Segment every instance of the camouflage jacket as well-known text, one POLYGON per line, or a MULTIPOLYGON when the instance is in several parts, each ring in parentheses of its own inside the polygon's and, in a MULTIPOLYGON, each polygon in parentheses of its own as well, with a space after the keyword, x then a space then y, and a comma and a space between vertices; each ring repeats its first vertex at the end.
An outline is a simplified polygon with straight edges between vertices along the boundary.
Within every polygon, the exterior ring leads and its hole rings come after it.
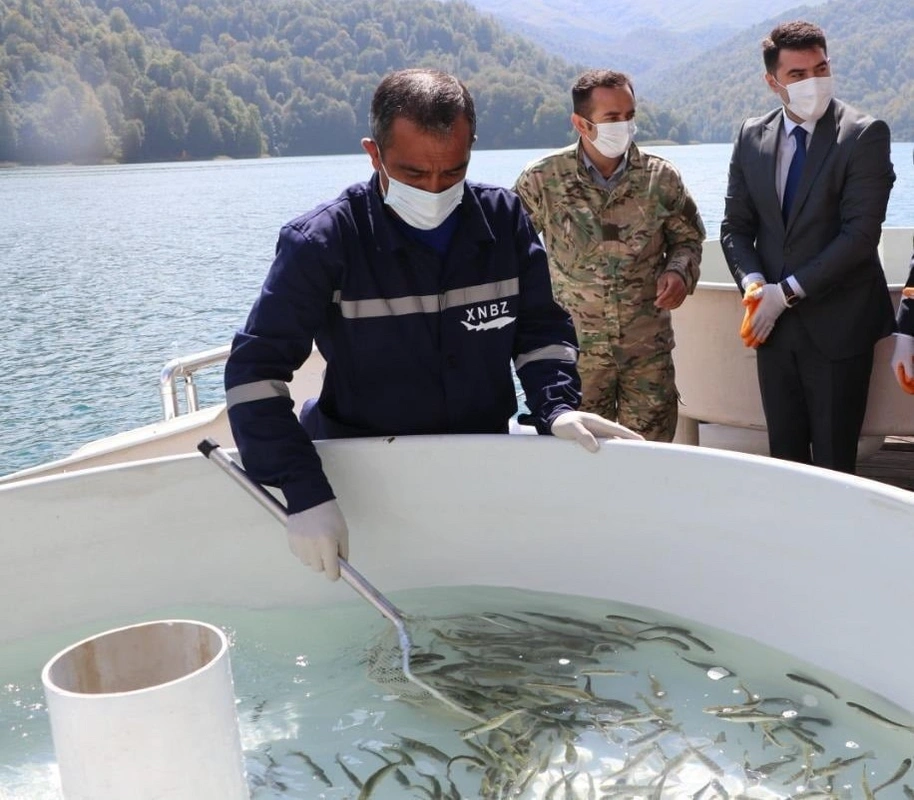
POLYGON ((674 166, 661 157, 641 152, 634 144, 629 148, 627 165, 617 185, 610 192, 596 185, 589 175, 578 143, 549 154, 525 166, 514 187, 544 240, 549 257, 556 299, 572 313, 579 325, 582 348, 593 333, 616 341, 650 339, 655 347, 670 349, 673 345, 669 311, 654 308, 658 277, 670 269, 682 277, 690 294, 697 283, 705 229, 695 203, 674 166), (595 296, 601 297, 600 321, 592 320, 599 330, 588 330, 589 325, 581 325, 581 307, 593 312, 595 296))

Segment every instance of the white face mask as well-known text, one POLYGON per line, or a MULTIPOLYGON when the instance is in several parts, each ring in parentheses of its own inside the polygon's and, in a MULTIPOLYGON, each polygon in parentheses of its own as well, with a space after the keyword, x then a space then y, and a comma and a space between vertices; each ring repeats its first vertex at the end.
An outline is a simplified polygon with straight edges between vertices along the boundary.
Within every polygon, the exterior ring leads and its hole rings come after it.
POLYGON ((590 140, 594 147, 603 155, 608 158, 617 158, 626 152, 637 130, 636 124, 630 120, 625 121, 600 123, 591 123, 596 129, 596 139, 590 140))
POLYGON ((813 77, 784 86, 776 81, 777 84, 786 90, 789 98, 785 106, 788 110, 801 120, 814 122, 822 117, 833 97, 833 80, 831 76, 813 77))
POLYGON ((382 163, 381 166, 388 181, 388 187, 384 197, 385 204, 389 205, 406 224, 421 230, 430 230, 439 227, 462 201, 465 180, 463 179, 440 193, 432 193, 395 180, 389 174, 382 163))

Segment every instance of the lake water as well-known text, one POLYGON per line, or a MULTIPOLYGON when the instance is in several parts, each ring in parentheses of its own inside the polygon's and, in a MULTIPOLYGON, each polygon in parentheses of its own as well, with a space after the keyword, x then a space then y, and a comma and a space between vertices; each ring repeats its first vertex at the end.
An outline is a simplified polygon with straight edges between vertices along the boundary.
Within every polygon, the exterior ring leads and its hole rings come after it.
MULTIPOLYGON (((403 591, 393 599, 401 609, 422 609, 407 622, 415 643, 410 664, 423 679, 488 722, 483 726, 430 700, 418 705, 397 699, 398 685, 373 683, 368 670, 378 643, 394 640, 393 627, 362 601, 339 604, 315 614, 299 608, 254 611, 219 607, 159 609, 148 619, 206 619, 228 631, 241 736, 252 800, 311 797, 339 800, 402 798, 517 798, 521 800, 596 796, 616 798, 786 800, 790 797, 897 800, 910 797, 913 716, 859 686, 748 639, 656 611, 605 600, 523 590, 476 586, 403 591), (401 763, 396 773, 384 769, 388 761, 401 763)), ((61 648, 107 628, 99 624, 5 646, 0 673, 0 800, 59 800, 58 779, 40 675, 41 666, 61 648)))
MULTIPOLYGON (((162 366, 172 358, 227 344, 245 318, 269 267, 280 225, 370 174, 366 155, 88 167, 43 167, 0 170, 0 279, 4 291, 0 321, 0 475, 67 455, 91 440, 161 419, 158 378, 162 366)), ((645 148, 673 160, 697 201, 711 238, 717 235, 722 212, 730 144, 645 148)), ((892 154, 898 178, 889 206, 887 226, 914 226, 914 169, 911 143, 895 143, 892 154)), ((472 179, 510 186, 523 166, 542 150, 475 151, 469 168, 472 179)), ((220 369, 200 376, 202 402, 218 402, 220 369)))

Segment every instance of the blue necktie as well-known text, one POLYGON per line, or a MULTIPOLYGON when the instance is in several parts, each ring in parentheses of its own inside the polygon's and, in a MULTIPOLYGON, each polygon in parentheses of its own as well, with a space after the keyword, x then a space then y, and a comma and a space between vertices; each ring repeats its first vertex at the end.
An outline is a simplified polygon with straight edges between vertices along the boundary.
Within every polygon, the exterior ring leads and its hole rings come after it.
POLYGON ((798 125, 792 130, 791 135, 795 137, 796 149, 789 166, 783 195, 782 210, 782 215, 785 226, 789 216, 791 207, 797 192, 806 158, 806 143, 807 131, 798 125))

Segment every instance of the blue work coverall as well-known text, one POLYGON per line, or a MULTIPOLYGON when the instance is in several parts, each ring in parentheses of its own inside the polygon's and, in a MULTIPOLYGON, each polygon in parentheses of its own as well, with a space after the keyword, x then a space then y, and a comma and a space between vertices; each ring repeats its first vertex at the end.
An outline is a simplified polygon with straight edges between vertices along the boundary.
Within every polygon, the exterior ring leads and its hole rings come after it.
POLYGON ((516 194, 502 188, 467 181, 451 241, 445 255, 411 237, 383 204, 376 172, 370 181, 350 186, 339 196, 282 227, 274 261, 243 329, 236 334, 224 374, 229 421, 245 467, 255 480, 282 488, 291 514, 334 498, 311 439, 353 436, 504 432, 518 405, 510 367, 513 359, 537 431, 546 434, 557 415, 580 406, 580 381, 576 369, 577 341, 572 319, 553 299, 546 254, 516 194), (328 364, 319 400, 306 404, 301 422, 295 417, 287 383, 312 350, 313 342, 328 364))

